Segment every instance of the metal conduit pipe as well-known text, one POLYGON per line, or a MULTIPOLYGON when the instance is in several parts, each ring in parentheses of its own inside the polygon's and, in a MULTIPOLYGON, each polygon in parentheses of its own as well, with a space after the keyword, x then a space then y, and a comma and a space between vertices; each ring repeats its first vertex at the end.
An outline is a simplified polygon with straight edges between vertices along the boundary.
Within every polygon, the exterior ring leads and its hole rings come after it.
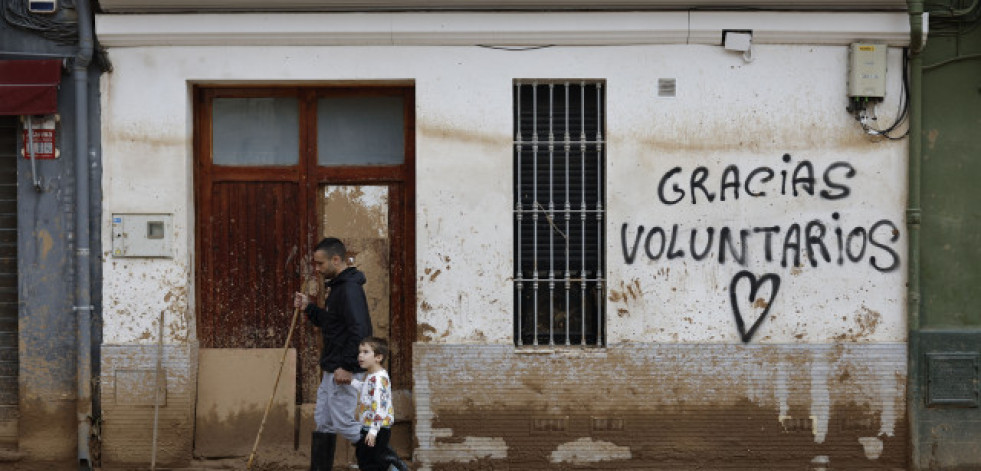
MULTIPOLYGON (((908 161, 908 197, 906 215, 908 235, 907 310, 908 334, 907 414, 912 425, 917 423, 918 410, 913 398, 918 397, 919 379, 917 361, 919 353, 918 338, 915 333, 920 329, 920 308, 921 304, 920 281, 920 239, 921 205, 920 182, 922 158, 922 52, 924 42, 923 21, 923 1, 907 0, 908 7, 911 37, 909 54, 910 80, 910 111, 908 161)), ((911 470, 920 470, 919 434, 917 427, 911 425, 909 441, 911 470)))
POLYGON ((920 178, 921 167, 922 97, 921 89, 922 69, 922 53, 923 33, 922 29, 923 1, 908 1, 911 34, 910 57, 910 126, 909 135, 907 225, 909 233, 908 296, 908 319, 910 331, 917 330, 920 322, 919 255, 919 235, 921 217, 920 178))
POLYGON ((90 274, 89 207, 89 184, 88 97, 88 73, 93 51, 92 14, 88 0, 76 0, 78 20, 78 50, 73 63, 73 75, 75 87, 75 214, 76 286, 74 311, 77 317, 77 451, 80 469, 84 464, 87 470, 91 468, 88 445, 90 430, 90 417, 92 413, 91 315, 92 310, 90 274))

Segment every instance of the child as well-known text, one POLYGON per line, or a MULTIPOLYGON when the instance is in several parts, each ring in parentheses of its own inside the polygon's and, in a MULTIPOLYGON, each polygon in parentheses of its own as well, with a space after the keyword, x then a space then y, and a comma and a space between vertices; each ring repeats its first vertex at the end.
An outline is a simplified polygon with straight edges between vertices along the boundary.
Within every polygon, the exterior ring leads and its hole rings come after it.
POLYGON ((352 385, 360 390, 355 416, 362 426, 360 441, 356 445, 356 453, 359 469, 369 471, 387 471, 390 465, 401 471, 408 471, 407 465, 399 459, 396 453, 390 447, 391 426, 394 422, 394 411, 392 403, 391 383, 387 371, 381 366, 388 354, 388 344, 383 338, 367 337, 361 341, 359 347, 358 362, 360 367, 367 371, 364 381, 352 381, 352 385))

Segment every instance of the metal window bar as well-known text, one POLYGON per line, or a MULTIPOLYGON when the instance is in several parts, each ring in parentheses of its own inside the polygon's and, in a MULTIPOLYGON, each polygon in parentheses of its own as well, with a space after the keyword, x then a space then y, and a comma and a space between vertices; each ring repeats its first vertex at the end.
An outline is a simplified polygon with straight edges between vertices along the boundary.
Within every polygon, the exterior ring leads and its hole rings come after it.
POLYGON ((532 206, 533 230, 533 258, 534 262, 533 273, 534 284, 533 289, 534 294, 533 299, 534 312, 533 327, 534 331, 533 336, 533 345, 538 345, 538 309, 539 305, 538 298, 539 284, 538 259, 538 218, 539 214, 538 209, 538 160, 537 156, 538 152, 539 141, 537 129, 537 94, 538 86, 537 82, 532 84, 533 122, 532 130, 533 148, 533 183, 532 188, 533 202, 532 206))
MULTIPOLYGON (((520 197, 515 198, 516 225, 515 223, 516 240, 521 240, 522 230, 521 230, 523 215, 520 198, 522 175, 521 169, 522 158, 521 111, 521 85, 516 83, 515 86, 515 106, 517 110, 518 119, 515 120, 515 143, 516 149, 515 156, 517 161, 515 166, 517 174, 516 179, 516 193, 520 197)), ((519 300, 522 299, 524 284, 521 268, 522 264, 520 245, 516 251, 516 261, 515 266, 519 268, 515 270, 516 295, 519 300)), ((522 303, 518 302, 516 307, 517 311, 516 322, 516 329, 515 333, 518 345, 522 345, 522 320, 523 314, 522 303)))
MULTIPOLYGON (((549 83, 549 141, 548 145, 549 159, 549 196, 548 217, 550 222, 554 221, 554 182, 553 178, 554 172, 554 139, 553 122, 554 100, 554 84, 549 83)), ((555 317, 554 294, 554 230, 548 231, 549 237, 549 272, 548 276, 549 300, 549 345, 554 345, 554 321, 555 317)))
MULTIPOLYGON (((603 243, 601 238, 597 238, 597 250, 596 254, 597 262, 597 282, 594 286, 597 297, 603 294, 603 282, 601 274, 606 272, 602 268, 604 263, 603 254, 603 243)), ((603 209, 602 194, 597 191, 596 208, 596 221, 598 233, 602 233, 604 220, 603 215, 603 209)), ((597 84, 596 103, 597 123, 603 123, 602 88, 602 83, 597 84)), ((603 133, 602 126, 596 126, 596 151, 597 155, 603 155, 603 133)), ((603 163, 601 159, 596 159, 596 173, 597 177, 596 184, 598 189, 602 187, 603 163)), ((603 330, 603 322, 600 313, 601 306, 597 303, 597 337, 601 339, 603 330)))
POLYGON ((604 101, 602 84, 594 82, 546 81, 515 81, 515 84, 515 261, 514 277, 516 302, 515 343, 519 345, 602 345, 604 337, 604 198, 603 177, 604 155, 603 109, 604 101), (572 204, 572 197, 578 197, 579 205, 572 204), (548 302, 544 298, 544 289, 548 289, 548 302), (555 220, 560 212, 564 220, 555 220), (578 130, 578 140, 572 137, 578 130))
POLYGON ((563 140, 565 163, 564 213, 565 231, 565 265, 564 276, 566 313, 565 320, 565 345, 570 345, 570 335, 571 315, 569 307, 570 303, 571 279, 568 237, 570 233, 571 205, 569 189, 570 183, 570 155, 571 145, 569 128, 570 130, 569 111, 570 106, 569 91, 570 85, 568 81, 564 83, 565 109, 565 122, 563 140))
MULTIPOLYGON (((585 95, 585 83, 582 81, 580 90, 581 116, 580 122, 581 126, 580 138, 581 160, 581 198, 580 207, 582 210, 580 214, 581 224, 581 236, 580 241, 582 245, 581 270, 581 279, 587 279, 585 250, 586 209, 587 209, 585 192, 586 182, 585 164, 587 143, 586 140, 585 104, 586 100, 585 95)), ((581 331, 580 344, 585 346, 586 340, 586 282, 580 282, 580 297, 581 331)))

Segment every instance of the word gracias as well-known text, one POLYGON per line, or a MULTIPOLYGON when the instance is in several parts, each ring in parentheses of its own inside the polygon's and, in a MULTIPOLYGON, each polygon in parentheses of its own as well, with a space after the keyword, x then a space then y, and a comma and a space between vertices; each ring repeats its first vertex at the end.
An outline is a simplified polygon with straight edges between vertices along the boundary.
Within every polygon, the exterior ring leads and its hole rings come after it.
MULTIPOLYGON (((690 174, 686 191, 677 181, 683 179, 674 177, 683 171, 681 167, 674 167, 663 175, 658 186, 658 196, 661 202, 667 205, 674 205, 690 195, 692 204, 698 204, 696 189, 700 191, 708 202, 713 202, 717 195, 720 201, 726 201, 726 190, 731 191, 733 199, 738 199, 740 188, 753 197, 762 197, 767 195, 767 189, 772 187, 777 183, 769 184, 778 173, 769 166, 756 167, 741 180, 739 167, 730 164, 723 171, 720 178, 718 194, 712 192, 705 186, 710 172, 703 166, 696 167, 690 174), (665 186, 670 183, 673 194, 665 195, 665 186)), ((779 187, 780 195, 787 195, 788 189, 795 197, 804 192, 814 197, 817 181, 813 164, 806 159, 797 164, 791 173, 785 169, 779 171, 780 178, 779 187)), ((819 196, 828 200, 837 200, 845 198, 850 195, 850 188, 837 180, 837 177, 853 178, 857 172, 848 162, 834 162, 825 169, 822 176, 823 185, 828 188, 818 191, 819 196)), ((790 154, 784 154, 782 160, 788 164, 791 159, 790 154)))

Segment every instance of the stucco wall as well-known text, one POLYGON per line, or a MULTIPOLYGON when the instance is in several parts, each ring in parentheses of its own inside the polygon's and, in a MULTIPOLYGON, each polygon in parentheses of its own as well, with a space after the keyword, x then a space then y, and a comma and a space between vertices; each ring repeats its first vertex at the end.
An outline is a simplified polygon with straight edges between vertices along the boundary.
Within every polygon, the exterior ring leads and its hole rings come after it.
MULTIPOLYGON (((687 388, 663 389, 660 382, 646 383, 620 399, 636 400, 653 388, 657 401, 640 401, 643 413, 673 412, 684 421, 686 410, 721 410, 722 428, 738 434, 743 416, 782 426, 781 416, 808 417, 794 428, 828 427, 830 418, 851 415, 887 417, 849 436, 848 446, 863 448, 858 436, 888 441, 890 461, 902 454, 905 344, 903 203, 905 198, 905 148, 903 142, 876 142, 866 137, 845 110, 846 45, 756 45, 751 64, 716 45, 664 45, 544 48, 525 50, 446 46, 118 47, 108 51, 115 70, 102 78, 105 212, 173 212, 176 218, 174 259, 136 260, 105 258, 105 343, 136 346, 153 343, 159 311, 166 311, 167 343, 193 342, 192 120, 189 88, 192 83, 329 83, 333 81, 399 80, 413 83, 416 91, 416 210, 419 349, 413 362, 419 460, 426 466, 460 468, 453 460, 506 460, 535 467, 538 449, 507 448, 528 434, 527 417, 500 426, 492 436, 449 432, 426 407, 439 407, 437 417, 480 420, 495 417, 513 404, 465 399, 478 373, 499 380, 481 384, 482 393, 502 399, 529 380, 546 390, 551 380, 578 385, 577 374, 612 383, 659 367, 687 388), (607 349, 592 357, 582 352, 517 357, 513 347, 512 228, 512 92, 514 78, 605 79, 608 148, 606 174, 607 349), (721 190, 735 167, 742 183, 758 167, 772 170, 773 179, 721 190), (682 256, 657 255, 658 228, 669 237, 676 225, 682 256), (739 252, 740 231, 747 231, 745 254, 720 256, 719 237, 728 227, 739 252), (714 245, 702 260, 690 255, 689 232, 697 228, 699 252, 709 227, 714 229, 714 245), (811 367, 806 386, 782 387, 797 370, 796 362, 844 367, 811 367), (703 186, 716 197, 711 203, 699 189, 693 203, 689 179, 699 166, 708 173, 703 186), (441 448, 486 443, 495 451, 489 454, 439 454, 441 448), (792 182, 804 161, 813 169, 813 195, 792 182), (678 92, 674 98, 657 97, 658 78, 675 78, 678 92), (860 385, 846 376, 867 355, 882 360, 865 368, 860 385), (838 248, 838 228, 844 245, 855 227, 867 250, 838 248), (770 373, 741 387, 738 373, 756 367, 770 373), (683 397, 688 389, 708 384, 725 394, 683 397), (708 362, 723 375, 707 381, 710 371, 689 372, 708 362), (442 374, 452 356, 473 361, 442 374), (763 314, 755 332, 738 332, 737 312, 749 329, 763 314), (685 189, 685 197, 674 204, 674 183, 685 189), (760 299, 749 303, 749 288, 758 285, 760 299), (667 175, 662 197, 657 189, 667 175)), ((572 403, 592 413, 594 393, 570 387, 521 402, 529 411, 544 408, 543 429, 556 431, 572 403)), ((608 450, 614 463, 657 457, 590 425, 562 440, 608 450)), ((889 52, 889 95, 879 118, 888 123, 899 104, 901 51, 889 52)), ((812 447, 804 451, 808 459, 840 455, 812 447)), ((819 446, 828 435, 815 430, 802 440, 819 446)), ((701 430, 711 437, 716 425, 707 420, 701 430)))
POLYGON ((635 343, 615 345, 602 350, 516 350, 510 346, 417 345, 415 361, 416 459, 423 469, 461 470, 496 469, 904 469, 908 428, 904 410, 905 346, 901 344, 765 345, 635 343))
MULTIPOLYGON (((417 222, 420 270, 463 271, 462 276, 421 277, 419 320, 435 329, 440 342, 511 343, 511 327, 488 310, 511 310, 511 212, 500 200, 511 196, 511 83, 514 78, 586 77, 607 79, 607 257, 612 313, 608 341, 733 341, 725 291, 734 273, 744 267, 758 273, 776 272, 782 280, 772 325, 759 340, 825 342, 856 329, 855 319, 807 314, 809 310, 843 314, 867 312, 878 320, 863 341, 903 341, 901 254, 906 240, 901 230, 905 184, 904 143, 871 141, 844 110, 846 48, 825 46, 758 46, 752 64, 715 46, 651 46, 607 48, 561 48, 519 52, 476 48, 326 48, 290 49, 223 48, 113 49, 114 73, 105 76, 106 212, 174 212, 175 257, 157 260, 106 258, 106 344, 151 342, 157 312, 168 311, 167 336, 172 341, 194 336, 187 312, 192 245, 189 81, 250 81, 413 80, 417 91, 417 222), (677 223, 681 247, 688 250, 689 230, 698 229, 700 251, 708 228, 716 229, 715 245, 702 261, 690 255, 654 260, 661 235, 646 239, 655 226, 669 235, 677 223), (718 235, 724 226, 737 233, 749 230, 746 263, 719 262, 718 235), (800 226, 801 267, 784 266, 785 238, 794 223, 800 226), (697 167, 707 170, 704 186, 716 196, 713 202, 688 187, 697 167), (658 98, 655 85, 662 76, 678 80, 677 98, 658 98), (853 228, 865 229, 849 254, 838 247, 836 230, 841 229, 845 243, 853 228), (757 168, 769 169, 771 182, 758 173, 750 184, 719 191, 724 182, 743 182, 757 168), (452 327, 448 323, 457 313, 478 310, 484 314, 452 327), (630 313, 699 312, 690 322, 676 316, 630 313), (636 286, 629 302, 617 302, 628 285, 636 286), (660 269, 670 270, 668 282, 653 282, 660 269), (779 226, 768 245, 766 233, 754 229, 779 226), (813 176, 813 183, 792 183, 792 179, 813 176), (807 243, 822 230, 821 244, 807 243), (723 172, 731 164, 740 176, 723 172), (767 195, 751 197, 746 188, 767 195), (861 255, 859 239, 868 241, 861 255)), ((882 122, 898 107, 900 50, 890 51, 890 98, 882 107, 882 122)))

